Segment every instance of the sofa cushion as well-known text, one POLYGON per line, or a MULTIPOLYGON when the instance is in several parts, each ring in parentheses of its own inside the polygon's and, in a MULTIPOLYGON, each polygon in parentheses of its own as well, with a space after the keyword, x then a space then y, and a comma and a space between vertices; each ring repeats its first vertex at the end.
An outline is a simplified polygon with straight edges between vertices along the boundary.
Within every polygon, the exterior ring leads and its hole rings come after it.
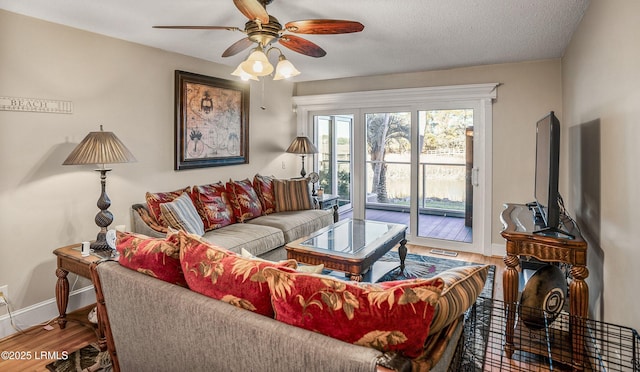
POLYGON ((253 224, 269 226, 276 228, 282 231, 286 242, 290 242, 312 233, 333 223, 333 216, 332 211, 324 210, 315 210, 311 209, 307 210, 280 212, 259 217, 247 222, 253 224))
POLYGON ((146 192, 145 198, 147 203, 148 209, 151 215, 156 221, 160 226, 168 227, 168 224, 164 220, 161 215, 160 204, 172 201, 181 195, 185 192, 190 193, 190 187, 186 187, 178 190, 166 192, 155 192, 157 193, 146 192))
POLYGON ((411 358, 420 355, 427 337, 435 304, 438 300, 443 284, 442 278, 434 278, 408 281, 387 289, 375 284, 348 282, 323 275, 300 273, 287 269, 267 268, 263 270, 271 293, 273 306, 277 320, 351 343, 374 348, 383 351, 397 351, 411 358))
POLYGON ((229 194, 224 184, 220 182, 217 183, 197 186, 193 186, 191 196, 198 211, 204 223, 204 230, 208 231, 226 226, 236 222, 229 194))
POLYGON ((201 236, 204 234, 204 224, 193 203, 191 198, 188 193, 183 193, 182 195, 170 202, 160 204, 162 218, 164 219, 171 228, 184 231, 201 236))
POLYGON ((263 176, 259 174, 255 174, 253 181, 253 185, 256 192, 260 200, 263 210, 263 214, 270 214, 276 211, 274 194, 273 187, 273 181, 274 177, 267 176, 263 176))
POLYGON ((190 234, 180 231, 179 235, 180 241, 180 259, 187 283, 190 289, 199 293, 266 316, 273 317, 270 294, 263 272, 265 268, 278 266, 294 268, 298 267, 294 259, 279 263, 275 263, 258 259, 244 258, 228 250, 218 247, 190 234))
POLYGON ((313 205, 307 179, 295 179, 291 180, 275 179, 273 181, 275 203, 277 212, 303 210, 312 209, 313 205))
POLYGON ((449 269, 436 276, 444 280, 444 286, 441 296, 436 305, 433 319, 431 323, 429 334, 435 334, 455 320, 474 304, 484 287, 488 275, 489 265, 473 266, 465 266, 449 269))
POLYGON ((245 248, 253 254, 257 256, 281 246, 285 244, 284 236, 282 231, 273 227, 254 224, 232 224, 225 227, 207 232, 202 237, 212 243, 219 246, 224 247, 239 254, 241 248, 245 248))
POLYGON ((238 222, 243 222, 262 215, 262 208, 261 203, 256 193, 250 180, 246 179, 245 180, 237 181, 230 180, 226 185, 226 187, 230 194, 230 200, 233 208, 234 214, 238 222))
POLYGON ((139 234, 128 232, 121 232, 117 231, 116 248, 120 255, 119 263, 123 266, 128 268, 159 279, 168 282, 187 287, 186 283, 182 270, 179 258, 179 241, 176 234, 169 235, 167 238, 152 238, 139 234))

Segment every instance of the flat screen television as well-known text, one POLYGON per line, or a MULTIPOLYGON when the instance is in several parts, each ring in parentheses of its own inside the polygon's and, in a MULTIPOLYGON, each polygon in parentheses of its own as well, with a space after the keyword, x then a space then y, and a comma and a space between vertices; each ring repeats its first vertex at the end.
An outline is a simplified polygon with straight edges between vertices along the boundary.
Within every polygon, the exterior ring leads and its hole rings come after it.
POLYGON ((560 125, 559 121, 552 110, 548 115, 538 121, 536 127, 535 190, 534 189, 535 203, 535 207, 541 218, 538 222, 541 228, 535 233, 556 232, 563 232, 559 229, 560 219, 560 211, 558 186, 559 180, 560 125))

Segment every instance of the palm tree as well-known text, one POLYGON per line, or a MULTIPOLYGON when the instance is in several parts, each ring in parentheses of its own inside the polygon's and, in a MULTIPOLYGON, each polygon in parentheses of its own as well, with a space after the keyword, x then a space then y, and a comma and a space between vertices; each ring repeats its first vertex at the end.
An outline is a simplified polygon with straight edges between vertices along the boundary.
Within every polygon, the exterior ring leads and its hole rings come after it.
POLYGON ((383 113, 379 114, 370 114, 366 115, 367 131, 367 144, 372 166, 373 176, 371 192, 377 194, 377 202, 384 203, 388 202, 386 179, 387 166, 385 162, 385 156, 391 143, 396 142, 401 148, 410 143, 410 116, 406 113, 383 113))

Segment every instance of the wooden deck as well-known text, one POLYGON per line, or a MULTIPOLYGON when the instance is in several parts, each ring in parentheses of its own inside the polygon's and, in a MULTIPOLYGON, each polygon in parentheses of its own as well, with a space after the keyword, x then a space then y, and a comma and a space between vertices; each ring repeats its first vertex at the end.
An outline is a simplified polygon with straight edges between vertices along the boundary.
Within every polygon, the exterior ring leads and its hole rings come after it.
MULTIPOLYGON (((426 238, 440 239, 470 243, 472 242, 472 228, 465 226, 464 218, 460 217, 452 217, 424 214, 420 214, 419 219, 419 231, 418 236, 426 238)), ((403 224, 409 226, 409 213, 374 209, 367 208, 365 213, 366 219, 377 221, 403 224)), ((352 211, 340 213, 340 218, 352 217, 352 211)))

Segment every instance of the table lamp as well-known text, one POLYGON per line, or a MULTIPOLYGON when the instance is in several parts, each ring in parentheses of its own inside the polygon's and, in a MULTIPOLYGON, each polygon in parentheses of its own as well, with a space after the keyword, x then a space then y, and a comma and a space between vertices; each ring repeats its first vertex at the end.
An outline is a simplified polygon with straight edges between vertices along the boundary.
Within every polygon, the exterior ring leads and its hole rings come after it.
POLYGON ((295 138, 286 151, 288 153, 300 154, 302 157, 302 169, 300 173, 302 178, 304 178, 306 174, 305 167, 305 155, 318 153, 318 151, 314 144, 310 140, 307 136, 299 136, 295 138))
POLYGON ((100 172, 101 186, 101 194, 96 204, 100 210, 95 217, 95 222, 100 228, 96 241, 91 242, 91 249, 98 251, 102 251, 111 249, 106 242, 106 236, 107 228, 113 221, 113 214, 107 210, 111 206, 111 202, 105 191, 106 181, 106 173, 112 169, 105 168, 105 164, 136 162, 136 159, 123 143, 119 140, 113 132, 104 132, 101 124, 99 132, 90 132, 70 154, 62 165, 76 165, 95 164, 101 167, 95 170, 100 172))

